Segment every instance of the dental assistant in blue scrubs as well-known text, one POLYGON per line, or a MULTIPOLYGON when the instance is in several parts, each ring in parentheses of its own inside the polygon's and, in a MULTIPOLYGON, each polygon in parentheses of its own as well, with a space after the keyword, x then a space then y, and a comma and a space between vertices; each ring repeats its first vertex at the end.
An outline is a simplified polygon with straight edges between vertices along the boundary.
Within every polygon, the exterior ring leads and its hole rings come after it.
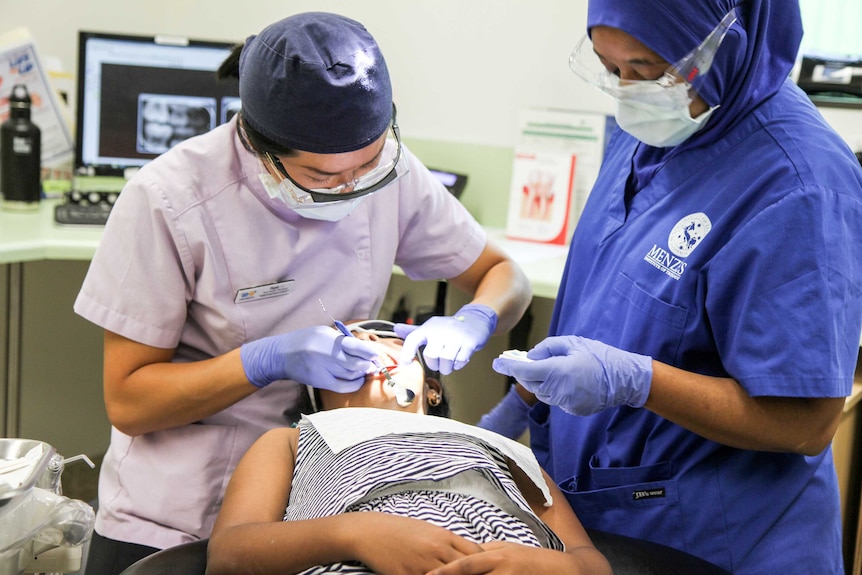
POLYGON ((547 339, 528 352, 529 361, 497 358, 493 368, 515 378, 541 401, 529 410, 531 445, 586 527, 651 540, 693 553, 738 575, 758 573, 843 573, 838 486, 830 444, 852 384, 862 328, 862 170, 850 149, 826 123, 806 96, 788 79, 802 36, 799 3, 789 0, 654 0, 649 2, 589 0, 587 37, 576 47, 569 64, 578 75, 616 99, 618 128, 611 138, 600 173, 575 232, 547 339))

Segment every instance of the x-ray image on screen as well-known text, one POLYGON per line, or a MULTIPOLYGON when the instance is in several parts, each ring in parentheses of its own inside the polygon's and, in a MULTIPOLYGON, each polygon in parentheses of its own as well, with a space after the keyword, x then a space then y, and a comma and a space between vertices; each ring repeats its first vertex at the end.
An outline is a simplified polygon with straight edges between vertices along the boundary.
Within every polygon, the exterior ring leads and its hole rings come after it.
POLYGON ((207 132, 216 125, 216 100, 212 98, 194 97, 141 93, 138 97, 137 151, 146 154, 154 153, 158 154, 166 151, 178 143, 191 137, 207 132))

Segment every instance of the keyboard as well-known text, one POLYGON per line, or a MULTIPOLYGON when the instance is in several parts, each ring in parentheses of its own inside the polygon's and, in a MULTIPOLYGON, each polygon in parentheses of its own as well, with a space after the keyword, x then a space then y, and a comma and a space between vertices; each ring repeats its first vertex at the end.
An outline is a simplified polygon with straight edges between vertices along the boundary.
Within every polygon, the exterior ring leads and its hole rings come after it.
MULTIPOLYGON (((80 178, 75 179, 72 190, 64 194, 64 202, 56 206, 54 217, 56 223, 62 225, 73 225, 104 226, 121 189, 115 178, 105 178, 93 177, 84 179, 80 178)), ((121 179, 120 183, 126 181, 121 179)))
POLYGON ((111 211, 111 205, 106 203, 92 204, 84 204, 65 203, 55 206, 55 212, 54 216, 56 223, 63 225, 81 225, 104 226, 111 211))

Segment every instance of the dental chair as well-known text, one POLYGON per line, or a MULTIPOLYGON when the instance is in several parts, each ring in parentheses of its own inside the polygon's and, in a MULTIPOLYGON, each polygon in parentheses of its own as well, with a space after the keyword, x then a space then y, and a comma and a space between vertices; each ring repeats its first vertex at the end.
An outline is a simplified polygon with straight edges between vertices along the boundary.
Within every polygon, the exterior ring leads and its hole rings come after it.
POLYGON ((597 549, 604 554, 610 564, 615 575, 731 575, 730 572, 691 554, 661 544, 591 529, 586 530, 597 549))
POLYGON ((204 575, 206 570, 207 550, 208 538, 188 543, 182 544, 159 551, 136 562, 124 570, 120 575, 204 575))
MULTIPOLYGON (((587 530, 595 545, 608 559, 615 575, 731 575, 727 571, 690 554, 659 544, 594 530, 587 530)), ((208 540, 199 540, 163 550, 140 560, 122 572, 121 575, 204 575, 206 568, 206 556, 208 540)))

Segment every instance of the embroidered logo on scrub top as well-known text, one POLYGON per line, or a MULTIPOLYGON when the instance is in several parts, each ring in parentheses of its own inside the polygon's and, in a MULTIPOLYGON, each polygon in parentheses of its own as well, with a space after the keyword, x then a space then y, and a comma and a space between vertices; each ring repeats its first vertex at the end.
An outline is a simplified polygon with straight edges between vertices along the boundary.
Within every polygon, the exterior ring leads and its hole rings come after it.
POLYGON ((668 239, 668 244, 672 253, 682 258, 687 257, 707 235, 711 230, 712 225, 707 215, 701 212, 689 215, 680 220, 674 227, 671 232, 668 239))
POLYGON ((685 270, 687 265, 684 259, 691 254, 711 230, 712 226, 711 222, 706 214, 699 212, 686 216, 677 222, 670 232, 668 239, 669 252, 655 244, 645 256, 646 261, 672 278, 676 280, 680 279, 685 270))

